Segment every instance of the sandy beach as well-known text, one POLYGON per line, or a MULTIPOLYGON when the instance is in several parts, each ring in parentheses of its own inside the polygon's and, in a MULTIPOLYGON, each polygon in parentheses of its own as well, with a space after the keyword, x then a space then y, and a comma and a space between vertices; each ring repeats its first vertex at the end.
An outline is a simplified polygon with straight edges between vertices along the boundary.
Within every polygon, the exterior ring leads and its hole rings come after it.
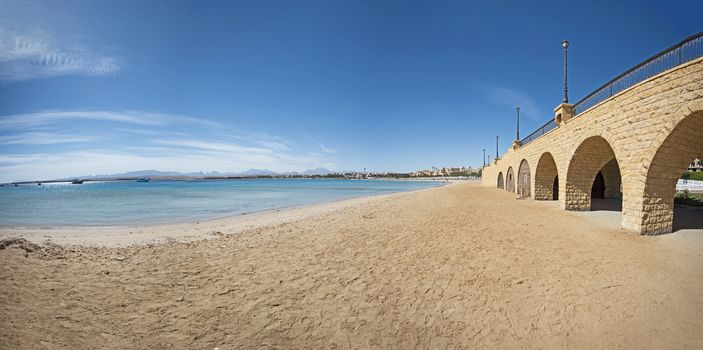
POLYGON ((516 200, 513 194, 467 182, 419 191, 348 200, 328 204, 186 224, 103 229, 1 230, 0 238, 25 238, 0 249, 0 349, 147 349, 339 348, 344 349, 387 348, 399 349, 490 348, 646 348, 703 349, 703 230, 686 230, 655 237, 639 236, 620 230, 614 213, 579 213, 560 210, 554 203, 516 200))

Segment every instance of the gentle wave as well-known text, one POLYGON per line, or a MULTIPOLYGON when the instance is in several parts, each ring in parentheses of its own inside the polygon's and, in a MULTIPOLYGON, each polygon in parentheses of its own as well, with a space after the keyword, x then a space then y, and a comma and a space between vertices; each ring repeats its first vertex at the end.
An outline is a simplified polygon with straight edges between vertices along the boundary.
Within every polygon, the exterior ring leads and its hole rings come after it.
POLYGON ((0 226, 38 228, 76 226, 101 227, 190 221, 321 203, 356 197, 421 189, 441 185, 437 182, 316 179, 257 179, 253 180, 156 181, 141 183, 133 181, 89 182, 80 185, 68 184, 53 184, 12 186, 0 188, 0 226))

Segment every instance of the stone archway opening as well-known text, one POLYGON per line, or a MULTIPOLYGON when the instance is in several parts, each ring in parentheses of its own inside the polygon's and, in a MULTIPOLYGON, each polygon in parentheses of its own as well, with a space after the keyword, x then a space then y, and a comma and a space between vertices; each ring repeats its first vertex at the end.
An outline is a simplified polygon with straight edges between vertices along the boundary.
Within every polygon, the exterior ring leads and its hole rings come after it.
POLYGON ((698 162, 699 164, 703 158, 703 152, 690 161, 690 165, 677 181, 675 187, 673 216, 672 231, 687 229, 703 229, 703 170, 695 166, 698 162))
POLYGON ((520 164, 518 172, 517 185, 518 195, 522 198, 526 198, 531 196, 531 184, 530 169, 529 165, 527 161, 523 159, 520 164))
POLYGON ((557 166, 553 157, 550 152, 545 152, 540 158, 537 164, 535 175, 534 199, 539 200, 558 200, 559 196, 559 183, 557 166))
POLYGON ((683 186, 682 175, 686 173, 691 162, 695 159, 703 156, 703 109, 692 113, 680 121, 658 147, 647 172, 640 216, 640 232, 644 234, 656 234, 667 233, 681 229, 703 229, 703 190, 697 190, 696 183, 686 181, 687 186, 683 186))
POLYGON ((505 189, 510 192, 515 192, 515 178, 512 167, 509 167, 506 173, 506 178, 505 189))
POLYGON ((564 207, 568 210, 584 211, 597 210, 608 210, 621 211, 621 200, 620 189, 621 177, 618 163, 613 150, 607 140, 600 136, 593 136, 584 140, 575 151, 569 164, 566 180, 566 190, 563 197, 564 207), (593 196, 602 197, 594 200, 593 196))
POLYGON ((614 157, 600 169, 594 179, 591 188, 591 211, 605 210, 610 211, 622 211, 622 205, 621 173, 616 159, 614 157))
POLYGON ((504 187, 504 180, 502 172, 499 172, 497 182, 497 188, 503 189, 504 187))
POLYGON ((591 196, 592 200, 595 199, 604 199, 605 197, 605 183, 604 178, 601 171, 599 171, 596 176, 593 183, 591 191, 591 196))

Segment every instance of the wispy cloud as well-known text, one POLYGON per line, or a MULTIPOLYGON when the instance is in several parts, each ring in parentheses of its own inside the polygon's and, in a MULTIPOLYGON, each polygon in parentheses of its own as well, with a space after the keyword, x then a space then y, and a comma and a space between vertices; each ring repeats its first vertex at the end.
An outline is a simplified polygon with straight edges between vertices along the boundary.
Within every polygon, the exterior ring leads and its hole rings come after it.
POLYGON ((69 75, 97 76, 117 73, 124 64, 115 57, 99 53, 82 45, 70 44, 58 40, 47 33, 36 29, 28 31, 21 31, 7 27, 0 23, 0 83, 7 83, 69 75))
POLYGON ((48 110, 29 113, 3 116, 0 120, 0 130, 8 129, 34 127, 44 125, 51 125, 62 121, 73 120, 88 120, 108 122, 114 122, 147 126, 169 125, 178 122, 216 128, 223 126, 219 123, 204 119, 180 115, 151 112, 137 111, 123 111, 119 112, 111 111, 89 110, 74 110, 70 111, 54 110, 48 110))
POLYGON ((167 136, 188 137, 188 133, 172 131, 164 130, 145 130, 134 128, 123 128, 117 127, 112 129, 117 132, 122 132, 126 134, 132 134, 148 136, 154 136, 163 137, 167 136))
POLYGON ((526 116, 534 120, 540 120, 544 118, 536 104, 528 94, 521 90, 511 89, 505 87, 489 86, 482 86, 481 90, 485 92, 487 99, 491 102, 509 107, 513 109, 519 106, 522 115, 526 116))
POLYGON ((324 144, 315 138, 304 132, 301 132, 301 135, 313 143, 318 145, 320 149, 321 152, 328 154, 334 154, 338 152, 335 148, 329 147, 324 144))
POLYGON ((300 171, 318 167, 335 168, 335 164, 324 155, 334 153, 334 149, 318 144, 325 154, 293 148, 294 143, 280 137, 264 133, 239 130, 208 119, 162 113, 133 111, 124 112, 106 111, 71 111, 55 110, 13 115, 0 116, 0 182, 68 177, 95 174, 116 173, 142 169, 168 170, 185 172, 204 171, 237 172, 251 168, 268 169, 275 171, 300 171))
POLYGON ((48 132, 26 132, 4 136, 0 136, 0 145, 46 145, 68 143, 75 143, 96 141, 99 138, 92 136, 67 134, 48 132))
POLYGON ((323 152, 329 154, 333 154, 337 152, 337 150, 333 148, 327 147, 322 143, 320 143, 320 147, 322 151, 323 152))
POLYGON ((20 164, 31 163, 39 160, 47 156, 47 154, 19 154, 15 155, 0 155, 0 166, 5 166, 15 164, 20 164))
POLYGON ((253 147, 246 147, 231 143, 219 143, 195 140, 154 140, 153 143, 165 145, 177 146, 202 150, 224 152, 248 153, 251 154, 262 154, 269 155, 274 153, 274 151, 270 149, 253 147))
POLYGON ((244 132, 232 128, 222 127, 220 130, 219 136, 226 140, 252 142, 258 145, 269 149, 283 152, 290 151, 293 144, 293 142, 283 139, 277 136, 270 135, 265 133, 258 133, 244 132))
POLYGON ((0 156, 0 182, 6 182, 20 180, 31 180, 72 177, 76 176, 118 173, 135 170, 150 169, 185 172, 209 171, 236 172, 251 168, 268 169, 276 171, 304 170, 317 167, 334 167, 334 163, 328 162, 321 158, 310 155, 294 156, 296 155, 269 156, 241 153, 209 153, 190 152, 181 150, 167 154, 154 154, 142 152, 131 152, 97 149, 93 149, 77 152, 64 152, 53 154, 31 154, 11 156, 0 156))

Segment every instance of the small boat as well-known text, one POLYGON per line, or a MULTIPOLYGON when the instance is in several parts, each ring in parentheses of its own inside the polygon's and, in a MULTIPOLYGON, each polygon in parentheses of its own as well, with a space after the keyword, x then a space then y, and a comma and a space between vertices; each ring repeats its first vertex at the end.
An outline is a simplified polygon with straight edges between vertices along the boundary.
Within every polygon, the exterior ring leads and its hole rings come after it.
POLYGON ((135 181, 140 182, 148 182, 151 180, 147 177, 141 177, 143 178, 139 178, 135 181))
POLYGON ((71 181, 71 184, 83 184, 84 180, 80 179, 75 179, 71 181))

